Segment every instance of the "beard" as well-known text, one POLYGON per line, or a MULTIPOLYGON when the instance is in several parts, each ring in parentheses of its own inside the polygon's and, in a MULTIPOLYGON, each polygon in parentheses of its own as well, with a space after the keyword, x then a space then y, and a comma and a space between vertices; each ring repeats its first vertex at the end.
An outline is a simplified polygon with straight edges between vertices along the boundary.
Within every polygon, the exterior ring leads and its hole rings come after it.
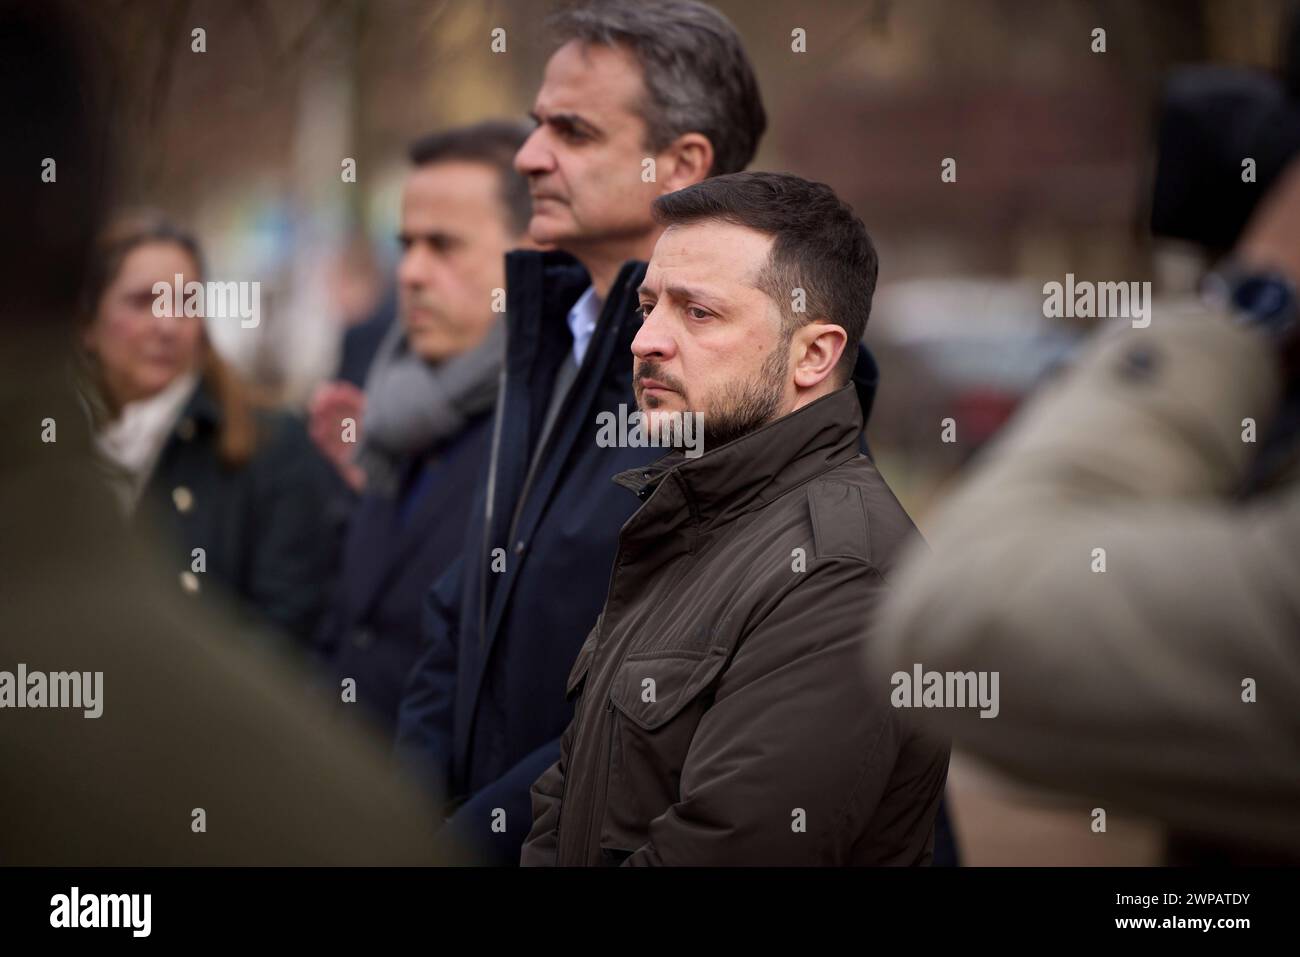
MULTIPOLYGON (((643 397, 639 383, 642 378, 655 379, 682 395, 686 413, 696 417, 703 450, 707 451, 745 436, 772 421, 778 416, 786 382, 790 336, 784 337, 765 359, 757 376, 727 383, 716 398, 703 408, 692 408, 691 400, 681 381, 666 375, 654 360, 644 360, 636 370, 636 396, 638 406, 648 421, 659 405, 658 399, 643 397)), ((676 430, 672 445, 678 451, 684 451, 682 431, 676 430)))

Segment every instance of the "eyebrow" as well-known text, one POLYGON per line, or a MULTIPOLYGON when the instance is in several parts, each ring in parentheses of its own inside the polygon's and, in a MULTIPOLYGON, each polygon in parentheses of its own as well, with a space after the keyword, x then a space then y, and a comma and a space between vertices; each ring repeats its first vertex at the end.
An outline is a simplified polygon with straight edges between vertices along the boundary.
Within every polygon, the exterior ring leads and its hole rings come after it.
POLYGON ((455 234, 442 229, 428 231, 399 231, 396 236, 398 242, 405 242, 414 243, 423 241, 432 243, 443 242, 456 242, 460 238, 455 234))
POLYGON ((600 136, 601 132, 599 128, 577 113, 552 113, 545 117, 538 115, 535 110, 529 110, 528 117, 540 125, 549 125, 570 128, 594 136, 600 136))
MULTIPOLYGON (((664 288, 664 294, 673 298, 681 300, 697 300, 714 304, 721 304, 721 297, 701 287, 690 287, 679 284, 670 284, 664 288)), ((654 290, 643 282, 637 291, 639 297, 654 295, 654 290)))

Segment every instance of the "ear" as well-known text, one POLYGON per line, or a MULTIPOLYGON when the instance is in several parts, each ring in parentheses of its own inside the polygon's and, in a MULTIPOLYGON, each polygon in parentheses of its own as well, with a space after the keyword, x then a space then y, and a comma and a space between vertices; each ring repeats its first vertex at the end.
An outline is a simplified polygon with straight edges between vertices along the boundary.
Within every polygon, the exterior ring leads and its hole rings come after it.
POLYGON ((847 344, 847 332, 840 326, 826 321, 816 320, 802 326, 795 332, 792 343, 794 368, 794 383, 801 390, 813 389, 825 384, 836 386, 833 374, 847 344))
POLYGON ((703 134, 692 132, 682 134, 660 153, 656 161, 657 169, 657 179, 663 193, 673 192, 702 181, 707 178, 713 165, 714 153, 711 142, 703 134))

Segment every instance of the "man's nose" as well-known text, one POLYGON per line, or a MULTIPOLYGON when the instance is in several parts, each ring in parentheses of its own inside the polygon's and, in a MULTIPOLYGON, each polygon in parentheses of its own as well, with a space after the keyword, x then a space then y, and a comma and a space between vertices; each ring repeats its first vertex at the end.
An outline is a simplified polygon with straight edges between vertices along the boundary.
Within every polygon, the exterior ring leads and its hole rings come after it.
POLYGON ((428 284, 429 267, 428 254, 418 245, 413 245, 403 253, 398 266, 397 277, 399 285, 410 288, 418 288, 428 284))
POLYGON ((538 126, 527 138, 516 154, 514 161, 515 169, 521 174, 527 176, 550 172, 554 167, 554 157, 546 143, 545 127, 538 126))
POLYGON ((161 338, 168 339, 174 337, 178 331, 178 323, 184 321, 185 315, 184 308, 176 315, 168 315, 156 316, 151 309, 150 314, 153 318, 153 332, 161 338))
POLYGON ((663 309, 656 307, 644 318, 631 346, 631 350, 636 358, 647 359, 651 358, 662 359, 671 359, 675 354, 675 343, 667 323, 661 316, 663 309))

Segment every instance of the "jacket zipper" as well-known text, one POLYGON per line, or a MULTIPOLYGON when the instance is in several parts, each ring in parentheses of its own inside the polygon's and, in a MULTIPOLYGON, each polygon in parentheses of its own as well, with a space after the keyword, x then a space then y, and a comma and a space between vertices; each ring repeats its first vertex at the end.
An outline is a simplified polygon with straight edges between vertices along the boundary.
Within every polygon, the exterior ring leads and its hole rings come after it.
MULTIPOLYGON (((587 676, 584 680, 583 690, 579 697, 574 716, 572 720, 575 728, 581 728, 581 721, 589 696, 588 691, 591 680, 591 669, 594 662, 596 648, 599 647, 601 634, 599 630, 596 639, 596 645, 593 649, 592 659, 588 664, 587 676)), ((563 811, 568 799, 569 783, 571 774, 566 770, 561 789, 560 802, 560 808, 556 818, 556 839, 557 861, 559 857, 561 845, 561 826, 563 818, 563 811)), ((603 614, 598 619, 597 628, 603 630, 603 614)), ((576 754, 579 741, 575 732, 574 745, 574 754, 576 754)))
MULTIPOLYGON (((605 692, 605 747, 605 760, 598 774, 592 797, 599 796, 599 804, 593 804, 591 820, 588 826, 582 864, 589 863, 593 828, 597 831, 596 843, 598 847, 598 829, 603 817, 602 807, 607 796, 609 769, 612 758, 614 715, 612 688, 605 692)), ((605 601, 598 621, 599 628, 588 672, 587 686, 591 684, 592 674, 605 638, 604 622, 615 593, 618 574, 624 557, 621 545, 618 549, 610 572, 605 601)), ((562 794, 561 811, 568 789, 569 775, 566 774, 562 794)), ((584 692, 580 710, 585 711, 587 687, 584 692)), ((580 726, 581 713, 575 713, 574 721, 580 726)), ((557 817, 557 849, 559 838, 557 817)), ((578 743, 575 737, 575 752, 578 743)))
MULTIPOLYGON (((486 576, 490 567, 489 563, 491 527, 495 504, 495 492, 501 436, 507 393, 507 365, 503 361, 498 387, 497 403, 495 410, 485 502, 485 517, 480 562, 480 574, 486 576)), ((486 649, 487 580, 484 576, 479 592, 479 620, 480 650, 486 649)))

